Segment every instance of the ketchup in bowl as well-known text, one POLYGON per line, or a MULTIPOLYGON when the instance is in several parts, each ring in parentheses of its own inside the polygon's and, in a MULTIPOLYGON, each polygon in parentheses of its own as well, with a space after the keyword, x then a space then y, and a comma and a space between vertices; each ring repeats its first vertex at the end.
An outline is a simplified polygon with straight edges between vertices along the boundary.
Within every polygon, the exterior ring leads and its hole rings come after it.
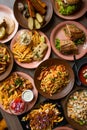
POLYGON ((79 70, 78 75, 80 80, 83 85, 87 86, 87 64, 85 64, 81 66, 79 70))
POLYGON ((10 105, 11 112, 16 114, 20 113, 24 113, 23 112, 25 109, 25 103, 21 98, 17 98, 13 100, 10 105))

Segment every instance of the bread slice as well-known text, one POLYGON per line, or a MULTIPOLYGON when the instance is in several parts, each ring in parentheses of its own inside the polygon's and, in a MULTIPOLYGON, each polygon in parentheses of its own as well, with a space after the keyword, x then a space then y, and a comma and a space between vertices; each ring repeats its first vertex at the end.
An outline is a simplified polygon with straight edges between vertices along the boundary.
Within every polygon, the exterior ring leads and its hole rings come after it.
POLYGON ((63 53, 67 53, 68 54, 73 53, 77 53, 78 49, 76 45, 75 45, 73 41, 69 40, 60 40, 60 51, 63 53))
POLYGON ((84 36, 84 32, 75 25, 73 24, 66 24, 66 26, 64 28, 65 35, 70 39, 74 41, 78 39, 83 37, 84 36))

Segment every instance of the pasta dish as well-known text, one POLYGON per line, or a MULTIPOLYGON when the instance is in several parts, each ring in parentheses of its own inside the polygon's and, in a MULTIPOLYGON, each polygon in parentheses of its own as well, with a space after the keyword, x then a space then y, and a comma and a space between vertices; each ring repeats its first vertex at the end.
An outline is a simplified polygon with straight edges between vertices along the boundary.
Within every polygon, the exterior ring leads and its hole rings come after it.
POLYGON ((3 71, 4 73, 7 68, 10 62, 10 55, 6 48, 5 47, 0 45, 0 75, 1 73, 2 75, 3 71))
POLYGON ((45 40, 46 40, 44 36, 40 35, 40 33, 36 31, 31 32, 27 31, 24 31, 19 34, 17 38, 13 45, 12 49, 13 55, 14 53, 14 58, 20 62, 23 63, 29 63, 33 61, 40 61, 44 56, 47 50, 47 48, 48 48, 45 40))
POLYGON ((52 130, 53 126, 55 122, 60 122, 65 118, 60 115, 61 114, 58 109, 57 110, 56 104, 48 103, 45 104, 40 106, 40 108, 32 110, 27 116, 26 119, 27 120, 31 121, 30 122, 30 124, 31 130, 52 130))
POLYGON ((31 83, 28 79, 23 78, 23 77, 16 73, 12 73, 9 77, 0 83, 0 103, 3 105, 4 109, 9 109, 9 106, 11 102, 12 101, 17 98, 20 97, 21 97, 23 91, 28 89, 32 89, 33 87, 31 83))
POLYGON ((42 91, 47 93, 51 96, 59 90, 60 90, 64 87, 69 83, 69 74, 66 69, 67 68, 63 65, 52 65, 54 66, 47 67, 42 70, 39 77, 38 76, 38 80, 40 80, 40 88, 42 91))

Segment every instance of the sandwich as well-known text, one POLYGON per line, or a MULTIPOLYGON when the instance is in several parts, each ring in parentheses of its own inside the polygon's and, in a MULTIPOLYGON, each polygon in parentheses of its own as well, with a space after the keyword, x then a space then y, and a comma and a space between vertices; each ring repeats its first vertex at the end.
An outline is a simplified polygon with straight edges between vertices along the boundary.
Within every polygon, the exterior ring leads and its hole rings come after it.
POLYGON ((61 53, 66 54, 78 53, 78 49, 74 42, 68 39, 64 40, 62 40, 56 39, 56 47, 61 53))
POLYGON ((82 0, 56 0, 58 10, 61 15, 69 15, 73 14, 80 9, 82 4, 82 0))
POLYGON ((75 44, 80 44, 84 43, 85 39, 85 35, 83 31, 84 30, 82 30, 75 25, 73 24, 66 24, 65 28, 64 26, 64 31, 67 38, 75 42, 75 44))

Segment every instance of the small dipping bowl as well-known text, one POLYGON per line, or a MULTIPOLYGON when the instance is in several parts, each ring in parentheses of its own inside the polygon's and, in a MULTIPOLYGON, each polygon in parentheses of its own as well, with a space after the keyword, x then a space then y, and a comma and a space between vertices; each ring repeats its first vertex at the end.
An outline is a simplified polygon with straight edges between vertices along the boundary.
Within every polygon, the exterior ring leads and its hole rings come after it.
POLYGON ((32 91, 33 90, 25 90, 22 94, 22 98, 26 103, 27 101, 27 103, 32 101, 34 97, 34 95, 32 91))
POLYGON ((78 76, 80 81, 82 85, 87 87, 87 63, 86 63, 84 64, 83 64, 79 67, 78 72, 78 76))

